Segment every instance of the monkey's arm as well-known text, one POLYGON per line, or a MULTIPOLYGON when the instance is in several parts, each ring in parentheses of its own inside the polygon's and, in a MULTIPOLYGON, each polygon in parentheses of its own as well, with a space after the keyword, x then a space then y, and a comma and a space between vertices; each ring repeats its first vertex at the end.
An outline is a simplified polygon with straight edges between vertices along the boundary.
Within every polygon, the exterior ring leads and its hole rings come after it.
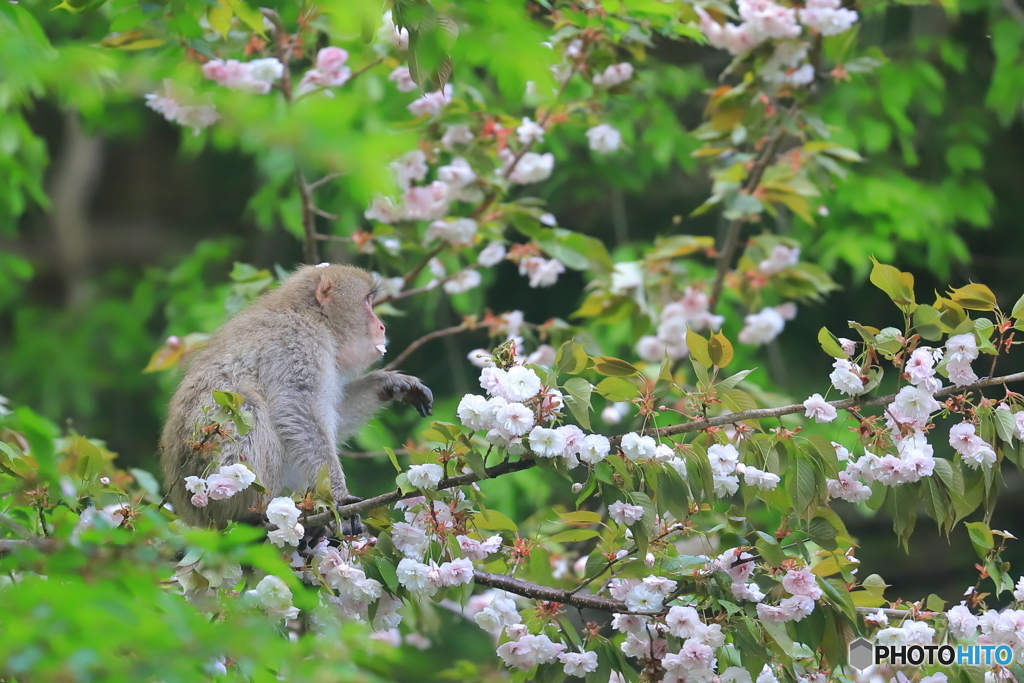
POLYGON ((338 408, 339 424, 339 438, 343 440, 355 432, 387 401, 396 400, 413 405, 422 416, 432 414, 432 392, 416 378, 396 372, 381 370, 374 370, 350 382, 345 388, 344 396, 338 408))

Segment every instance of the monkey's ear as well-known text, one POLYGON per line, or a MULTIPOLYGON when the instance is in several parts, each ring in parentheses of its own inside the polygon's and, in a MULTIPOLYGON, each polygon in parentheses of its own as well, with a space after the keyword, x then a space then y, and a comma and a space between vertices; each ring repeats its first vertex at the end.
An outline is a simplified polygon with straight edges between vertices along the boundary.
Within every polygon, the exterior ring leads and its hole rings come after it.
POLYGON ((315 290, 315 296, 317 303, 321 306, 323 306, 331 300, 333 284, 331 279, 327 274, 323 274, 315 290))

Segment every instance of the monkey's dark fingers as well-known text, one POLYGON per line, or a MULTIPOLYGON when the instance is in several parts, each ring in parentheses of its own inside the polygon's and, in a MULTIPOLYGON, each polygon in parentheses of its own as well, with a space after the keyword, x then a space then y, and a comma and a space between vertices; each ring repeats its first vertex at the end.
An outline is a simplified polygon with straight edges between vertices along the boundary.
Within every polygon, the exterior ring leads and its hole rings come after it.
POLYGON ((344 497, 339 503, 341 505, 347 505, 359 502, 365 499, 364 498, 356 496, 349 494, 344 497))
POLYGON ((423 384, 418 384, 407 395, 406 401, 414 406, 420 414, 422 416, 432 415, 432 410, 433 398, 431 390, 423 384))

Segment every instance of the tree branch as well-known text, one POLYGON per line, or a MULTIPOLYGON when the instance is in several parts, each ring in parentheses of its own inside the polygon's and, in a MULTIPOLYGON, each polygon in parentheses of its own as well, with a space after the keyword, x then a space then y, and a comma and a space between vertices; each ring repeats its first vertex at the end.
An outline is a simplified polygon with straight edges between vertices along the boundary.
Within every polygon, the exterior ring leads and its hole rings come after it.
POLYGON ((304 233, 303 246, 304 259, 307 264, 314 265, 319 262, 319 255, 316 225, 316 209, 314 205, 312 195, 301 168, 297 162, 294 174, 296 186, 299 192, 302 215, 301 219, 304 233))
POLYGON ((414 341, 407 347, 393 360, 383 367, 384 370, 391 370, 398 366, 410 355, 417 349, 424 344, 434 339, 455 334, 469 329, 464 322, 462 324, 434 331, 425 335, 414 341))
MULTIPOLYGON (((336 512, 341 517, 349 517, 366 512, 380 506, 389 504, 404 499, 411 498, 423 495, 419 490, 404 494, 399 489, 388 493, 337 507, 336 512)), ((531 456, 523 456, 521 460, 513 462, 506 461, 494 466, 486 468, 487 478, 493 478, 498 476, 531 468, 536 464, 531 456)), ((481 480, 474 472, 441 479, 437 487, 438 491, 471 484, 481 480)), ((302 521, 312 525, 324 524, 334 520, 334 512, 330 511, 309 516, 302 521)), ((275 528, 272 524, 268 528, 275 528)))
MULTIPOLYGON (((776 408, 756 409, 726 414, 682 424, 642 430, 642 434, 657 437, 686 433, 747 420, 773 418, 806 411, 801 403, 776 408)), ((983 379, 971 385, 962 387, 950 386, 938 390, 934 395, 940 397, 986 387, 1024 380, 1024 372, 999 377, 983 379)), ((896 399, 896 393, 883 396, 863 398, 856 397, 827 402, 838 410, 842 410, 861 406, 888 405, 896 399)), ((609 438, 612 443, 617 444, 622 436, 609 438)))
MULTIPOLYGON (((729 223, 724 241, 718 257, 716 275, 711 294, 708 308, 711 313, 715 313, 724 284, 724 280, 727 273, 739 240, 739 236, 744 222, 743 218, 736 218, 729 223)), ((784 128, 780 128, 766 144, 761 155, 755 163, 743 187, 743 191, 750 194, 757 188, 766 169, 772 162, 786 132, 784 128)))
POLYGON ((540 585, 503 575, 479 571, 474 571, 474 577, 475 583, 507 591, 524 597, 560 603, 583 609, 594 609, 607 612, 622 613, 631 613, 623 601, 598 596, 590 594, 575 594, 565 589, 558 589, 540 585))

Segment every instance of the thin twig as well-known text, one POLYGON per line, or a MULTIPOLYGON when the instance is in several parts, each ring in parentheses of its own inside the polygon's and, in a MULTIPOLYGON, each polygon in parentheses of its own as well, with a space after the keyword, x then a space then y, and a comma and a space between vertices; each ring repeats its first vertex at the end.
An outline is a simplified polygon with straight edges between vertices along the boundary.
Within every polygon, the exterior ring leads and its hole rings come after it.
POLYGON ((455 334, 469 329, 465 323, 439 330, 426 334, 413 342, 407 347, 393 360, 383 367, 384 370, 391 370, 398 366, 412 353, 422 345, 434 339, 455 334))
POLYGON ((337 178, 341 177, 341 173, 329 173, 323 177, 318 180, 308 184, 309 190, 314 190, 328 182, 337 178))
MULTIPOLYGON (((329 220, 337 220, 338 216, 334 214, 328 212, 314 205, 309 208, 313 213, 329 220)), ((314 233, 313 238, 316 239, 316 233, 314 233)))
POLYGON ((446 242, 439 245, 425 255, 421 262, 403 277, 404 285, 407 285, 415 280, 424 269, 426 268, 430 261, 444 251, 449 244, 446 242))
POLYGON ((346 243, 351 242, 351 238, 346 236, 332 235, 326 235, 321 233, 317 233, 313 235, 316 240, 325 241, 329 241, 344 242, 346 243))
MULTIPOLYGON (((643 430, 643 434, 658 437, 691 432, 746 420, 774 418, 806 411, 805 406, 801 403, 776 408, 756 409, 727 414, 682 424, 643 430)), ((940 397, 969 391, 974 389, 1020 381, 1024 380, 1024 372, 999 377, 983 379, 971 385, 962 387, 950 386, 938 390, 933 396, 940 397)), ((887 405, 895 401, 896 393, 882 396, 863 398, 856 397, 827 402, 838 410, 843 410, 862 406, 887 405)), ((611 442, 616 445, 622 437, 610 437, 611 442)))
POLYGON ((294 174, 296 186, 299 192, 301 207, 301 220, 304 232, 303 247, 304 260, 308 264, 315 264, 319 262, 318 240, 314 237, 317 233, 316 226, 316 212, 311 192, 300 167, 297 162, 294 174))
MULTIPOLYGON (((409 493, 403 493, 400 489, 354 503, 337 507, 336 511, 340 517, 349 517, 363 513, 378 507, 405 499, 424 495, 419 491, 413 491, 409 493)), ((531 468, 536 464, 531 457, 525 456, 521 460, 513 462, 506 461, 486 469, 487 479, 531 468)), ((481 480, 474 472, 441 479, 437 486, 438 491, 471 484, 481 480)), ((329 511, 308 517, 311 525, 324 524, 334 519, 334 513, 329 511)), ((274 528, 271 524, 267 528, 274 528)))
MULTIPOLYGON (((739 242, 739 236, 745 221, 741 218, 736 218, 729 223, 722 248, 719 252, 716 275, 708 305, 709 311, 714 314, 724 285, 724 280, 739 242)), ((755 163, 743 187, 743 191, 748 194, 752 194, 759 184, 764 172, 772 162, 780 144, 785 136, 785 128, 780 128, 766 144, 761 154, 755 163)))
POLYGON ((533 599, 544 600, 573 606, 578 608, 593 609, 616 613, 631 613, 623 601, 598 596, 590 594, 575 594, 568 590, 552 588, 503 575, 479 571, 474 571, 474 579, 477 584, 488 586, 533 599))
POLYGON ((880 611, 886 616, 901 619, 908 618, 921 620, 926 619, 938 618, 944 616, 943 612, 922 611, 914 613, 909 610, 903 610, 883 608, 877 608, 861 607, 859 606, 854 608, 858 614, 873 615, 880 611))

